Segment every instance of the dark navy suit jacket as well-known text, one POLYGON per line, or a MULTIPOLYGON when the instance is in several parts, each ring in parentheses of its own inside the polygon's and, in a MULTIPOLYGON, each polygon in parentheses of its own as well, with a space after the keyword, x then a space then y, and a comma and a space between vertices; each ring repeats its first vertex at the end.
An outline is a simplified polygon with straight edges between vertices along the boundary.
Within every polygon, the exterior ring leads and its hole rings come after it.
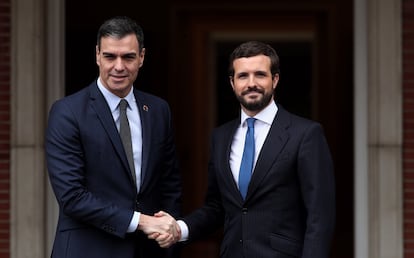
POLYGON ((170 109, 165 101, 155 96, 136 90, 134 92, 140 114, 142 126, 142 182, 140 192, 137 194, 120 137, 108 105, 95 81, 85 89, 55 102, 50 110, 46 137, 47 164, 50 180, 59 205, 59 219, 52 254, 52 258, 134 258, 134 253, 139 253, 143 257, 166 257, 165 250, 158 247, 156 242, 139 233, 127 233, 127 229, 133 215, 134 210, 150 215, 160 210, 164 210, 177 217, 180 211, 181 185, 173 139, 173 132, 170 109))
POLYGON ((320 124, 294 115, 279 106, 278 111, 258 158, 248 189, 246 200, 243 201, 230 169, 229 160, 233 136, 240 122, 240 119, 233 120, 214 130, 212 135, 209 166, 208 188, 204 206, 183 219, 189 227, 189 241, 197 239, 224 225, 224 232, 220 252, 222 258, 289 258, 293 257, 312 258, 328 258, 335 221, 335 187, 333 166, 329 149, 320 124))

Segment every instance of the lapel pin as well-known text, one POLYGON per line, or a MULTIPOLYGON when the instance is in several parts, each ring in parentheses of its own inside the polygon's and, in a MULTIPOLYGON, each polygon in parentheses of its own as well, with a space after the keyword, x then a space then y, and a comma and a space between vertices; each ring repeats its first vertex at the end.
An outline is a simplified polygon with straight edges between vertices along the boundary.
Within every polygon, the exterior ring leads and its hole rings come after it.
POLYGON ((143 110, 147 112, 148 110, 148 106, 147 105, 143 105, 143 110))

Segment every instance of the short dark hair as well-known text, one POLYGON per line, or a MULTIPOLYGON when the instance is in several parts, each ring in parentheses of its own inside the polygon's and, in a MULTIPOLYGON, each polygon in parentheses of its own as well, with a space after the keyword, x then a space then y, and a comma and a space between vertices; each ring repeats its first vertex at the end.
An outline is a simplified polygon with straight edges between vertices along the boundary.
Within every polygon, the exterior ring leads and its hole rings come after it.
POLYGON ((120 39, 130 34, 135 34, 139 45, 139 52, 141 52, 144 47, 144 34, 142 28, 135 21, 128 17, 124 16, 116 16, 105 21, 100 27, 97 34, 97 44, 99 51, 101 44, 101 37, 113 37, 117 39, 120 39))
POLYGON ((234 70, 233 61, 236 59, 246 57, 251 57, 259 55, 264 55, 270 57, 271 65, 270 69, 273 76, 280 73, 280 67, 279 58, 275 50, 269 45, 265 43, 258 41, 249 41, 241 44, 237 47, 234 50, 231 54, 229 60, 229 76, 232 77, 234 76, 234 70))

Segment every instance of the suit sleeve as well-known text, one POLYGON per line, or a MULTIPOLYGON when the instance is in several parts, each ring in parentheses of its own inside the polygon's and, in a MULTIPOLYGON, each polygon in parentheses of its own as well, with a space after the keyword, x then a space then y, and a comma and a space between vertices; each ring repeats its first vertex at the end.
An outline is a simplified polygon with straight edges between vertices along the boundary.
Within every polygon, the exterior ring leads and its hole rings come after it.
POLYGON ((63 101, 59 101, 54 104, 50 110, 45 145, 48 170, 51 184, 60 207, 62 213, 75 221, 99 228, 109 233, 120 237, 124 237, 133 214, 133 210, 122 208, 107 200, 101 198, 89 191, 86 185, 85 156, 79 130, 79 122, 67 103, 63 101))
POLYGON ((298 174, 301 186, 304 203, 307 212, 306 229, 302 258, 306 258, 317 257, 321 258, 325 257, 328 258, 330 249, 331 241, 334 229, 335 219, 335 185, 333 167, 331 156, 322 128, 319 124, 313 123, 304 133, 303 139, 300 145, 298 165, 298 174))

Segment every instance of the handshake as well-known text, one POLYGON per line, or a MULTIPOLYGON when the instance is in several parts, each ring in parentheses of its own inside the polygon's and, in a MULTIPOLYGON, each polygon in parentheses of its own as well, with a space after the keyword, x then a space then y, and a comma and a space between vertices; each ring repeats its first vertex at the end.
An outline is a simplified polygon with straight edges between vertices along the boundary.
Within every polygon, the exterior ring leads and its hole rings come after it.
POLYGON ((165 212, 159 211, 152 216, 141 214, 138 229, 142 231, 147 235, 149 239, 154 239, 158 243, 161 248, 167 248, 179 241, 181 238, 181 230, 176 220, 172 216, 165 212))

